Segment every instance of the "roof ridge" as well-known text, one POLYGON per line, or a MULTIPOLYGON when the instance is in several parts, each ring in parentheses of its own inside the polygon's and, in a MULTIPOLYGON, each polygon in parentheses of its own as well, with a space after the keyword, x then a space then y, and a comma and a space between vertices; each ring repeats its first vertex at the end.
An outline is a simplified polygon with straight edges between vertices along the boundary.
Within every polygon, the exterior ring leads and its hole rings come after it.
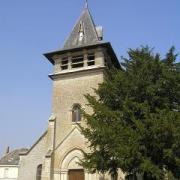
POLYGON ((96 33, 97 40, 98 40, 98 36, 96 28, 96 25, 94 21, 90 11, 88 7, 87 10, 88 12, 93 25, 95 33, 96 33))

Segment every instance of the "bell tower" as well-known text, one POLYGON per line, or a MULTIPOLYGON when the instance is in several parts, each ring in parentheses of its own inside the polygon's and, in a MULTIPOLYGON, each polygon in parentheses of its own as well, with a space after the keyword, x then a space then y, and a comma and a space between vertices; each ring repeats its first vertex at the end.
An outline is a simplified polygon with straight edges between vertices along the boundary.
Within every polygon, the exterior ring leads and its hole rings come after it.
POLYGON ((99 83, 102 83, 104 79, 106 69, 114 66, 120 69, 120 65, 112 47, 110 43, 103 40, 103 28, 100 26, 96 27, 94 22, 90 13, 88 6, 86 5, 82 12, 82 13, 69 36, 65 42, 62 49, 47 53, 44 54, 53 66, 53 73, 49 76, 53 82, 53 92, 52 113, 55 118, 55 122, 53 146, 52 153, 53 151, 52 172, 54 180, 58 179, 65 180, 70 179, 73 173, 79 173, 79 178, 83 180, 88 179, 96 179, 93 175, 89 175, 81 166, 77 165, 78 158, 82 158, 82 151, 88 151, 87 146, 87 142, 81 133, 77 124, 81 124, 83 126, 85 123, 81 117, 80 112, 80 108, 90 111, 87 106, 87 102, 84 96, 86 93, 94 94, 94 88, 98 88, 99 83))
POLYGON ((45 56, 53 66, 53 72, 49 76, 53 83, 52 114, 49 119, 47 130, 42 135, 30 148, 27 152, 20 154, 19 171, 19 175, 18 180, 100 180, 100 174, 91 174, 78 163, 83 157, 83 152, 89 152, 87 141, 80 131, 79 125, 85 126, 85 121, 81 115, 81 109, 85 109, 85 111, 91 113, 92 111, 87 105, 87 101, 84 95, 89 93, 89 94, 94 95, 94 89, 97 89, 99 84, 103 82, 107 69, 112 67, 121 68, 110 42, 104 41, 103 34, 103 28, 100 26, 96 26, 93 20, 86 1, 86 5, 72 31, 61 49, 52 52, 44 53, 45 56))

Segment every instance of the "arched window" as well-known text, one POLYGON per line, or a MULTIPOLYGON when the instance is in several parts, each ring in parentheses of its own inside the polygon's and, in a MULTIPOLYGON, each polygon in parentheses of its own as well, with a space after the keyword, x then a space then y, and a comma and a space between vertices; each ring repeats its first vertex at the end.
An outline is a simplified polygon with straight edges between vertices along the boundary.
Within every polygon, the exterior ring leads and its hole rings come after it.
POLYGON ((81 106, 79 104, 75 104, 74 106, 73 104, 72 113, 72 122, 80 122, 81 120, 81 106))
POLYGON ((42 178, 42 164, 41 164, 37 166, 36 179, 37 180, 41 180, 42 178))

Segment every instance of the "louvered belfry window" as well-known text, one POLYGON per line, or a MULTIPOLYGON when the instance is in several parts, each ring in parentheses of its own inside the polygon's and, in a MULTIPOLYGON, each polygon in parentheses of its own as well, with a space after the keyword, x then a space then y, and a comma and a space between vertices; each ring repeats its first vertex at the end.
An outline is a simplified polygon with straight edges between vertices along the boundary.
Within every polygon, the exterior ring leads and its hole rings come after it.
POLYGON ((87 64, 88 62, 88 66, 92 66, 95 65, 95 54, 93 53, 89 53, 87 57, 88 61, 87 64))
POLYGON ((81 120, 81 108, 79 104, 75 104, 72 109, 72 122, 80 122, 81 120))
POLYGON ((79 55, 77 56, 73 56, 71 60, 72 62, 71 66, 73 67, 71 68, 79 68, 84 66, 84 56, 83 55, 79 55))
POLYGON ((61 70, 65 70, 68 69, 68 57, 64 57, 63 59, 62 57, 61 64, 61 70))

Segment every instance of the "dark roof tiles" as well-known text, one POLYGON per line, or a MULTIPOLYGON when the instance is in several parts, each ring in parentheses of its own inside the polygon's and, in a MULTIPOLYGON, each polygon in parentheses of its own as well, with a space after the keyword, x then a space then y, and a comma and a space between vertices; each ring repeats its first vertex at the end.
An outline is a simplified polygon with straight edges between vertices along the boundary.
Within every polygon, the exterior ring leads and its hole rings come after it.
POLYGON ((3 157, 0 159, 0 165, 18 165, 19 163, 20 158, 19 155, 21 153, 26 152, 29 150, 27 149, 23 148, 21 149, 17 149, 7 154, 3 157))

